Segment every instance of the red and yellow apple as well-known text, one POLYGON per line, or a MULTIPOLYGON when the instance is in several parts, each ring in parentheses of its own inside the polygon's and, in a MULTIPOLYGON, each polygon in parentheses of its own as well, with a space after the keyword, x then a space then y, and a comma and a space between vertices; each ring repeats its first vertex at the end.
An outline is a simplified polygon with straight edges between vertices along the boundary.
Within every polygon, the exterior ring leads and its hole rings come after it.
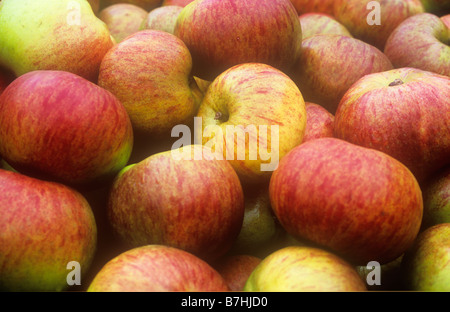
POLYGON ((163 0, 161 4, 161 6, 169 6, 174 5, 184 7, 190 3, 194 1, 195 0, 163 0))
POLYGON ((347 29, 347 28, 330 15, 322 13, 312 12, 308 13, 300 14, 299 19, 301 24, 302 30, 302 40, 316 34, 337 34, 352 37, 352 35, 347 29))
POLYGON ((165 31, 174 35, 174 31, 177 19, 183 8, 180 6, 172 5, 170 6, 164 6, 158 7, 150 11, 142 23, 140 27, 141 30, 146 29, 151 29, 165 31))
POLYGON ((222 257, 217 263, 213 264, 213 266, 221 275, 224 279, 227 284, 230 291, 243 291, 245 284, 248 279, 250 275, 256 267, 261 261, 261 259, 255 256, 244 254, 239 254, 237 255, 231 255, 222 257))
POLYGON ((305 103, 307 120, 306 125, 305 134, 303 140, 303 142, 318 138, 325 137, 334 137, 334 115, 332 114, 322 106, 315 103, 307 102, 305 103))

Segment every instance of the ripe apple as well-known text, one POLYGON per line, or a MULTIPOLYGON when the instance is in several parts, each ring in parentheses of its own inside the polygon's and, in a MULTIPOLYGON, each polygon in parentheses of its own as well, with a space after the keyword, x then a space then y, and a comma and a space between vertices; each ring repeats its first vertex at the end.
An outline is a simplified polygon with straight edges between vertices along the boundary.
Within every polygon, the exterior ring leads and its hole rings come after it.
POLYGON ((133 143, 132 125, 124 107, 112 94, 80 76, 68 72, 60 71, 41 70, 24 74, 14 80, 0 96, 0 154, 6 162, 19 172, 43 179, 49 179, 76 187, 96 186, 114 177, 126 164, 130 155, 133 143))
POLYGON ((407 67, 412 67, 433 72, 444 75, 450 76, 450 29, 438 16, 428 13, 422 13, 411 17, 402 22, 390 35, 385 47, 384 52, 396 68, 407 67))
POLYGON ((255 256, 244 254, 237 255, 232 255, 226 256, 222 258, 216 263, 212 266, 221 274, 227 284, 230 291, 243 291, 245 284, 248 279, 250 275, 256 267, 261 261, 261 259, 255 256))
POLYGON ((3 0, 0 4, 0 58, 0 64, 15 72, 16 77, 33 70, 61 70, 74 73, 94 82, 96 81, 101 60, 113 44, 108 28, 93 12, 87 0, 3 0))
POLYGON ((209 261, 215 260, 228 252, 238 235, 242 225, 244 213, 244 201, 242 187, 236 173, 227 161, 215 159, 209 150, 199 145, 191 145, 153 155, 138 163, 127 166, 118 176, 112 186, 107 209, 110 222, 118 237, 130 246, 134 247, 150 244, 164 244, 183 249, 209 261))
POLYGON ((297 84, 304 97, 305 101, 315 103, 321 105, 327 109, 330 113, 334 114, 341 98, 348 89, 354 83, 360 78, 368 74, 393 69, 392 65, 388 58, 379 50, 373 46, 355 38, 341 35, 321 34, 306 38, 302 42, 302 52, 290 75, 297 84))
POLYGON ((386 153, 399 160, 409 168, 421 184, 431 175, 450 163, 450 77, 437 74, 413 68, 400 68, 363 77, 346 92, 340 103, 335 116, 334 133, 336 137, 363 146, 376 149, 386 153))
POLYGON ((103 7, 105 7, 109 6, 113 4, 123 3, 136 5, 142 8, 148 12, 149 11, 157 7, 161 4, 162 0, 101 0, 103 7))
POLYGON ((446 14, 448 15, 441 16, 440 18, 444 23, 447 27, 448 28, 450 29, 450 14, 446 14))
POLYGON ((352 37, 352 35, 347 29, 347 28, 330 15, 323 13, 309 12, 311 13, 305 13, 300 15, 299 18, 301 24, 302 30, 302 40, 316 34, 337 34, 352 37))
POLYGON ((423 188, 424 206, 423 227, 424 229, 440 223, 450 223, 450 165, 448 168, 444 169, 433 176, 430 179, 423 188))
POLYGON ((195 114, 200 103, 202 95, 191 74, 192 62, 191 54, 183 42, 175 36, 166 32, 154 30, 141 30, 114 46, 105 56, 101 63, 98 84, 113 93, 125 107, 130 117, 135 131, 141 132, 152 135, 158 135, 169 132, 175 125, 188 122, 195 114))
POLYGON ((240 177, 242 182, 246 184, 261 183, 268 181, 279 160, 291 149, 302 142, 306 125, 306 111, 303 98, 298 88, 291 78, 279 70, 269 65, 260 63, 244 63, 232 67, 221 74, 210 84, 197 112, 197 117, 201 117, 201 123, 194 125, 196 142, 204 144, 229 161, 240 177))
POLYGON ((231 0, 227 1, 217 0, 198 0, 185 6, 179 16, 175 29, 175 35, 185 42, 193 57, 193 75, 206 80, 212 80, 224 71, 231 67, 242 63, 255 62, 267 64, 283 71, 288 70, 294 63, 300 53, 301 43, 301 27, 296 10, 289 0, 265 0, 251 1, 231 0))
POLYGON ((354 37, 359 39, 376 47, 381 50, 383 50, 387 39, 394 29, 403 21, 409 17, 424 12, 424 8, 419 0, 376 1, 364 0, 336 0, 334 3, 333 16, 341 23, 352 33, 354 37))
POLYGON ((318 138, 325 137, 334 137, 334 115, 332 114, 322 106, 315 103, 307 102, 305 103, 307 120, 306 124, 305 135, 303 139, 303 142, 318 138))
POLYGON ((0 290, 5 291, 61 291, 69 288, 67 278, 69 273, 68 264, 73 261, 77 261, 80 266, 81 283, 89 270, 96 251, 97 237, 96 223, 91 208, 85 198, 78 192, 62 184, 40 180, 14 172, 0 169, 0 290))
POLYGON ((194 1, 195 0, 163 0, 161 4, 161 6, 169 6, 174 5, 184 7, 190 3, 194 1))
POLYGON ((272 253, 261 261, 259 265, 253 271, 245 284, 244 291, 283 292, 352 292, 367 291, 366 287, 363 281, 358 274, 355 268, 342 258, 330 252, 323 249, 303 246, 288 246, 280 249, 272 253))
POLYGON ((86 291, 91 292, 199 292, 222 291, 230 291, 224 279, 213 267, 203 260, 190 253, 180 249, 168 246, 160 245, 146 245, 125 251, 107 262, 101 270, 96 275, 86 291))
POLYGON ((292 150, 280 162, 278 169, 274 171, 270 181, 270 194, 272 209, 283 227, 294 237, 308 240, 335 252, 356 265, 367 264, 370 260, 384 264, 394 260, 412 245, 420 228, 423 210, 422 193, 418 183, 414 176, 403 164, 386 154, 376 150, 359 146, 337 138, 320 138, 303 143, 292 150))
POLYGON ((170 6, 164 6, 158 7, 149 12, 140 27, 141 30, 146 29, 151 29, 165 31, 174 35, 174 31, 177 19, 183 8, 180 6, 172 5, 170 6))
POLYGON ((330 15, 334 14, 333 13, 333 4, 334 0, 289 0, 292 2, 298 13, 298 15, 301 15, 307 13, 324 13, 330 15))
POLYGON ((442 223, 430 227, 420 233, 412 247, 405 254, 403 258, 402 264, 404 272, 404 282, 408 290, 419 291, 450 292, 450 223, 442 223))
POLYGON ((99 13, 98 17, 107 25, 111 35, 114 39, 116 43, 123 41, 127 37, 139 31, 142 23, 146 19, 148 12, 141 7, 132 4, 126 3, 119 3, 117 4, 113 4, 102 9, 99 13))

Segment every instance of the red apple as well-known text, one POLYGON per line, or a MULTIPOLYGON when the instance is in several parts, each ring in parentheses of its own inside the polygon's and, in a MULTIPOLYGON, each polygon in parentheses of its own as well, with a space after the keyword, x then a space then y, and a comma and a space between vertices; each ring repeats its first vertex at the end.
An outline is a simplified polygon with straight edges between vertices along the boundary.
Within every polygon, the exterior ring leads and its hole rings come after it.
POLYGON ((113 4, 117 4, 121 3, 132 4, 140 7, 147 11, 149 11, 161 5, 162 0, 101 0, 103 8, 109 6, 113 4))
POLYGON ((135 130, 152 136, 169 133, 175 125, 189 123, 194 116, 200 103, 202 95, 191 74, 192 60, 190 52, 182 41, 175 36, 166 32, 154 30, 141 30, 115 46, 105 56, 101 64, 98 85, 113 93, 126 108, 135 130))
POLYGON ((85 198, 75 190, 61 184, 39 180, 17 173, 0 169, 0 290, 5 291, 56 291, 67 290, 70 286, 66 280, 69 274, 68 265, 75 260, 80 266, 80 280, 82 284, 86 275, 89 270, 95 254, 97 241, 97 232, 96 223, 91 208, 85 198))
POLYGON ((227 284, 221 275, 205 261, 183 250, 167 246, 159 245, 148 245, 128 250, 120 254, 106 263, 102 269, 98 272, 89 286, 87 292, 199 292, 222 291, 229 291, 227 284))
POLYGON ((131 122, 123 105, 109 92, 81 77, 71 73, 62 71, 33 71, 17 78, 10 84, 0 97, 0 154, 14 169, 33 176, 65 183, 75 186, 93 185, 111 178, 125 166, 131 153, 133 138, 131 122))
POLYGON ((142 23, 146 19, 148 12, 142 8, 136 5, 125 3, 118 3, 106 7, 101 10, 98 15, 101 20, 107 25, 111 35, 114 39, 117 44, 127 37, 139 31, 142 23))
POLYGON ((242 188, 236 173, 226 160, 218 160, 205 148, 200 145, 192 145, 156 154, 138 163, 126 167, 117 177, 112 187, 108 205, 108 212, 110 223, 120 239, 130 246, 134 247, 150 244, 160 244, 173 246, 190 252, 204 259, 213 261, 224 255, 230 249, 241 229, 244 213, 244 201, 242 188))
POLYGON ((257 292, 352 292, 367 291, 366 286, 354 267, 349 263, 340 257, 330 252, 323 249, 303 246, 288 246, 275 251, 262 260, 258 266, 253 271, 245 284, 244 291, 257 292))
POLYGON ((219 272, 224 279, 228 286, 231 291, 243 291, 245 284, 248 279, 250 275, 256 267, 261 261, 261 259, 257 257, 251 255, 243 254, 238 255, 234 255, 226 256, 220 259, 218 263, 214 264, 214 268, 219 272))
POLYGON ((334 137, 334 115, 332 114, 322 106, 311 102, 305 102, 306 109, 306 113, 307 119, 306 124, 305 135, 303 139, 303 142, 318 138, 325 137, 334 137))
POLYGON ((306 102, 312 102, 321 105, 327 109, 330 113, 334 114, 341 98, 350 87, 354 83, 360 78, 368 74, 388 70, 393 68, 392 64, 386 56, 379 50, 373 46, 362 41, 348 36, 327 34, 321 34, 306 38, 302 42, 302 52, 290 75, 297 84, 304 97, 306 102))
POLYGON ((450 77, 437 74, 413 68, 402 68, 365 76, 353 85, 342 98, 335 116, 334 133, 336 137, 365 147, 377 149, 390 155, 406 165, 421 183, 434 173, 450 163, 450 77))
POLYGON ((307 13, 324 13, 330 15, 334 14, 333 13, 333 6, 334 0, 289 0, 292 2, 298 13, 300 15, 307 13))
POLYGON ((190 3, 194 1, 195 0, 163 0, 161 6, 167 6, 174 5, 184 7, 190 3))
POLYGON ((302 29, 302 40, 316 34, 334 34, 343 35, 347 36, 352 37, 351 33, 347 29, 347 28, 330 15, 322 13, 311 12, 309 13, 301 14, 299 17, 302 29))
POLYGON ((365 265, 370 261, 377 261, 382 264, 392 261, 402 254, 411 246, 419 231, 422 219, 423 208, 422 193, 417 181, 411 172, 401 163, 388 155, 376 150, 363 147, 335 138, 320 138, 303 143, 295 148, 281 160, 278 169, 274 171, 270 181, 270 196, 273 210, 281 224, 292 236, 307 240, 330 249, 356 265, 365 265))
POLYGON ((335 0, 333 14, 335 18, 347 28, 355 37, 376 47, 382 51, 389 36, 400 23, 409 17, 424 12, 424 8, 419 0, 374 1, 366 0, 335 0))
POLYGON ((140 29, 151 29, 165 31, 174 34, 174 31, 177 19, 183 8, 180 6, 172 5, 170 6, 163 6, 156 8, 149 12, 140 27, 140 29))
POLYGON ((424 214, 422 227, 425 229, 431 226, 442 223, 450 223, 450 166, 447 168, 442 170, 435 175, 431 177, 423 187, 424 207, 424 214))
POLYGON ((221 73, 231 67, 242 63, 253 62, 265 63, 283 71, 288 70, 293 64, 299 55, 301 46, 301 27, 296 10, 289 0, 269 0, 249 1, 231 0, 227 1, 217 0, 199 0, 187 5, 180 14, 175 29, 175 34, 185 42, 193 57, 193 75, 206 80, 212 80, 221 73))
POLYGON ((445 75, 450 76, 450 29, 438 16, 428 13, 423 13, 411 17, 402 22, 390 35, 385 47, 384 52, 396 68, 407 67, 412 67, 445 75))

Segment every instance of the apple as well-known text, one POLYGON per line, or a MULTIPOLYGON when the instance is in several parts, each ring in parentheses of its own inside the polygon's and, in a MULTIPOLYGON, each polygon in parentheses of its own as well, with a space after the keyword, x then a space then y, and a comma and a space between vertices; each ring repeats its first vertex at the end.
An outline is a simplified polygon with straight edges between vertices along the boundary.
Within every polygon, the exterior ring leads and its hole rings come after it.
POLYGON ((136 164, 132 164, 123 169, 112 185, 107 209, 110 222, 119 239, 132 247, 136 247, 148 244, 162 244, 183 249, 209 261, 214 261, 228 252, 238 235, 242 225, 244 213, 244 202, 242 186, 235 171, 226 160, 219 160, 206 148, 200 145, 191 145, 155 154, 136 164))
POLYGON ((437 14, 444 14, 450 10, 450 3, 446 0, 421 0, 422 5, 423 4, 425 11, 430 13, 437 14))
POLYGON ((280 236, 284 234, 284 230, 280 225, 273 212, 270 203, 268 188, 268 183, 261 185, 243 185, 244 197, 244 207, 245 207, 243 223, 240 232, 231 249, 229 254, 245 254, 258 257, 266 254, 272 243, 278 240, 280 236))
POLYGON ((195 80, 197 85, 202 93, 205 94, 207 89, 211 83, 212 81, 205 80, 194 76, 194 80, 195 80))
POLYGON ((334 14, 333 13, 333 6, 334 0, 289 0, 292 2, 298 13, 298 15, 301 15, 307 13, 324 13, 330 15, 334 14))
POLYGON ((353 266, 345 260, 331 252, 318 248, 303 246, 288 246, 275 251, 262 260, 258 266, 253 270, 244 287, 244 291, 257 292, 358 292, 367 290, 364 283, 353 266))
POLYGON ((413 291, 430 292, 450 292, 450 223, 441 223, 430 227, 420 233, 412 247, 405 254, 403 258, 402 264, 404 272, 404 282, 407 289, 413 291))
POLYGON ((363 146, 376 149, 388 154, 406 165, 412 172, 421 184, 434 173, 450 163, 450 77, 437 74, 413 68, 401 68, 365 76, 355 83, 344 95, 335 114, 334 133, 335 137, 363 146))
POLYGON ((78 262, 81 284, 89 270, 96 251, 97 237, 97 231, 95 219, 90 206, 84 197, 77 191, 62 184, 40 180, 22 174, 0 169, 0 290, 5 291, 60 291, 69 289, 68 276, 71 272, 68 266, 73 261, 78 262))
POLYGON ((300 15, 299 18, 301 24, 302 30, 302 40, 316 34, 337 34, 352 37, 352 35, 347 29, 347 28, 330 15, 323 13, 309 12, 311 13, 305 13, 300 15))
POLYGON ((195 0, 163 0, 161 4, 161 6, 169 6, 174 5, 184 7, 190 3, 194 1, 195 0))
POLYGON ((337 138, 320 138, 305 142, 291 150, 280 162, 278 168, 274 171, 270 181, 270 196, 272 208, 279 221, 286 231, 296 238, 308 240, 318 245, 331 250, 356 265, 366 265, 370 260, 384 264, 394 260, 402 254, 411 246, 419 231, 422 219, 423 209, 422 193, 418 183, 413 174, 402 163, 386 154, 376 150, 359 146, 337 138))
POLYGON ((450 29, 450 14, 446 14, 448 15, 441 16, 440 18, 444 23, 447 27, 448 28, 450 29))
POLYGON ((211 81, 221 73, 233 66, 243 63, 256 62, 270 65, 282 71, 288 71, 300 54, 302 34, 297 12, 289 0, 265 0, 251 1, 231 0, 227 1, 217 0, 200 0, 192 2, 184 7, 177 20, 175 28, 175 35, 185 42, 193 57, 193 75, 211 81))
POLYGON ((114 39, 116 44, 122 41, 127 37, 139 31, 142 23, 146 19, 148 12, 141 7, 132 4, 126 3, 119 3, 117 4, 113 4, 102 9, 99 13, 98 17, 107 25, 111 35, 114 39))
POLYGON ((230 291, 243 291, 246 282, 250 275, 256 267, 262 260, 258 257, 246 254, 240 254, 238 255, 234 255, 226 256, 222 258, 216 263, 212 266, 219 272, 224 279, 227 284, 230 291))
POLYGON ((127 163, 133 144, 133 132, 130 120, 124 107, 114 95, 91 82, 75 74, 63 71, 41 70, 23 74, 12 82, 0 97, 0 155, 9 164, 19 172, 39 178, 46 179, 82 188, 97 186, 113 178, 127 163))
POLYGON ((268 181, 279 160, 291 149, 302 142, 306 125, 306 111, 303 97, 293 80, 283 72, 269 65, 260 63, 244 63, 232 67, 216 77, 209 86, 198 110, 196 117, 201 118, 199 123, 194 124, 194 131, 195 141, 206 146, 229 161, 238 174, 242 182, 246 184, 263 183, 268 181))
POLYGON ((376 47, 382 51, 389 36, 400 23, 409 17, 424 12, 423 6, 419 0, 374 1, 366 0, 336 0, 334 3, 333 16, 353 34, 353 36, 376 47))
POLYGON ((115 4, 123 3, 136 5, 142 8, 148 12, 157 7, 161 4, 162 0, 101 0, 103 7, 106 7, 115 4))
POLYGON ((158 7, 149 12, 140 27, 140 30, 147 29, 151 29, 165 31, 174 35, 174 31, 177 19, 183 8, 180 6, 172 5, 170 6, 164 6, 158 7))
POLYGON ((351 85, 365 75, 372 73, 385 71, 393 68, 392 64, 386 56, 379 50, 373 46, 358 39, 342 35, 328 34, 321 34, 306 38, 302 42, 302 53, 290 74, 291 78, 296 82, 306 101, 318 104, 326 108, 330 113, 334 114, 341 98, 351 85))
POLYGON ((95 14, 97 15, 99 13, 100 9, 100 0, 88 0, 89 4, 90 4, 92 9, 94 13, 95 14))
POLYGON ((305 102, 307 120, 306 125, 305 134, 303 140, 303 142, 318 138, 327 137, 334 137, 334 115, 332 114, 322 106, 318 104, 309 102, 305 102))
POLYGON ((424 205, 423 228, 425 229, 431 226, 442 223, 450 223, 450 166, 447 168, 442 170, 430 178, 430 179, 423 188, 424 205))
POLYGON ((16 76, 35 70, 59 70, 71 72, 89 80, 95 82, 97 78, 100 63, 105 54, 114 45, 107 27, 93 12, 87 0, 3 0, 0 4, 0 55, 0 64, 14 72, 16 76))
POLYGON ((100 66, 98 82, 99 86, 108 90, 116 96, 126 108, 132 122, 134 130, 153 136, 159 135, 170 132, 175 125, 187 123, 193 118, 201 101, 202 95, 191 74, 192 60, 190 52, 182 41, 177 37, 166 32, 154 30, 141 30, 116 45, 104 57, 100 66))
POLYGON ((193 292, 230 291, 224 279, 213 267, 203 260, 190 253, 180 249, 168 246, 160 245, 146 245, 125 251, 107 262, 96 275, 86 291, 91 292, 193 292))
POLYGON ((428 13, 422 13, 411 17, 402 22, 391 34, 388 39, 384 51, 385 54, 396 68, 407 67, 412 67, 437 73, 443 75, 450 76, 450 29, 438 16, 428 13))

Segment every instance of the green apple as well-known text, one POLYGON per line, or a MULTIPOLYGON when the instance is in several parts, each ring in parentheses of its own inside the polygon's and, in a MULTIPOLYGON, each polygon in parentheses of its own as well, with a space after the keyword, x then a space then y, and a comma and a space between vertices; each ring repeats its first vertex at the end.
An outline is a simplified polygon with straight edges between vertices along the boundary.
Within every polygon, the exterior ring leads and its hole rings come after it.
POLYGON ((164 6, 158 7, 149 12, 140 27, 141 30, 146 29, 151 29, 165 31, 174 35, 174 31, 177 19, 183 8, 180 6, 172 5, 170 6, 164 6))
POLYGON ((423 188, 424 206, 423 229, 440 223, 450 223, 450 167, 439 172, 432 177, 430 179, 423 188))
POLYGON ((114 39, 115 43, 119 43, 129 36, 139 31, 142 23, 148 15, 148 12, 139 6, 126 3, 120 3, 116 4, 113 4, 104 8, 99 12, 98 16, 107 26, 109 30, 111 35, 114 39))
POLYGON ((62 184, 40 180, 17 173, 0 169, 0 290, 5 291, 58 291, 67 290, 72 282, 69 276, 72 268, 69 264, 75 261, 79 264, 79 282, 83 284, 84 278, 89 271, 96 251, 97 241, 97 229, 94 215, 88 202, 80 193, 62 184))
POLYGON ((344 292, 348 291, 353 292, 365 291, 366 287, 355 268, 346 261, 333 253, 320 248, 296 246, 289 246, 278 250, 265 257, 253 271, 245 284, 244 291, 261 292, 344 292))
POLYGON ((411 249, 404 255, 402 263, 404 274, 404 279, 405 287, 409 290, 417 291, 450 292, 450 223, 442 223, 429 227, 420 233, 411 249))
POLYGON ((185 44, 177 37, 169 33, 156 30, 141 30, 116 45, 108 51, 101 63, 98 84, 115 95, 126 108, 132 122, 134 130, 152 136, 169 133, 175 125, 189 123, 196 113, 201 100, 202 94, 191 75, 192 61, 191 55, 185 44))
POLYGON ((97 273, 87 289, 88 292, 197 292, 228 291, 229 289, 224 279, 213 267, 203 260, 183 250, 163 245, 147 245, 130 249, 118 255, 106 263, 97 273))
POLYGON ((71 72, 92 81, 96 81, 101 60, 107 52, 113 45, 109 31, 106 25, 94 14, 90 5, 86 0, 3 0, 0 4, 0 51, 0 63, 14 72, 16 76, 35 70, 61 70, 71 72))

